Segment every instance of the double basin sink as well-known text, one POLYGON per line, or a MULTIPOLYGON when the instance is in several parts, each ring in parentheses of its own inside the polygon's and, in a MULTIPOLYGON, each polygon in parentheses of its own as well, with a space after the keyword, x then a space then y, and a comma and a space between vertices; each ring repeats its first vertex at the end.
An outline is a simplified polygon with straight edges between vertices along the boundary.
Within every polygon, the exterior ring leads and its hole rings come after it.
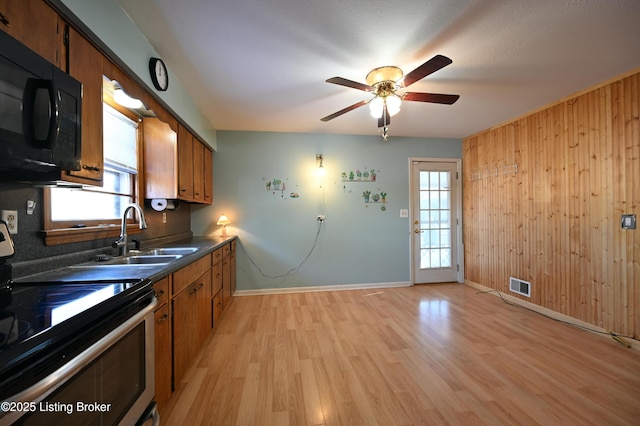
POLYGON ((191 247, 175 247, 173 248, 161 248, 153 249, 135 254, 121 257, 109 258, 103 261, 99 260, 89 264, 85 263, 80 265, 72 266, 72 268, 95 268, 117 266, 125 266, 134 265, 136 266, 151 265, 159 266, 168 264, 186 255, 193 253, 199 249, 191 247))

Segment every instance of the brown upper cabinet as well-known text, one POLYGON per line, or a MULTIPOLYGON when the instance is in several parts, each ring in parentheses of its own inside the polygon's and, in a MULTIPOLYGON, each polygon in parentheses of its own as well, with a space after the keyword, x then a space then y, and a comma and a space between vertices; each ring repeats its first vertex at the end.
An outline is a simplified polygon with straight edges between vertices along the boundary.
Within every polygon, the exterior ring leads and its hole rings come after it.
POLYGON ((71 27, 68 38, 68 54, 69 74, 81 82, 83 86, 82 111, 81 156, 81 167, 79 171, 69 171, 61 178, 71 181, 102 186, 104 161, 103 154, 103 100, 102 96, 103 84, 103 55, 87 40, 71 27))
POLYGON ((199 203, 211 204, 213 200, 213 184, 212 151, 183 126, 179 124, 178 129, 178 199, 199 203))
POLYGON ((145 198, 156 198, 177 199, 190 202, 211 204, 213 200, 213 188, 212 151, 195 137, 181 124, 177 124, 178 131, 176 135, 169 126, 157 118, 150 119, 144 118, 143 123, 144 146, 145 198))
POLYGON ((63 52, 64 48, 63 37, 63 23, 58 14, 41 0, 0 0, 0 29, 10 35, 60 68, 64 68, 63 52))
POLYGON ((178 172, 177 151, 177 139, 176 132, 171 129, 170 125, 157 118, 144 118, 142 123, 144 146, 145 198, 150 199, 158 198, 173 199, 177 199, 177 176, 178 172))

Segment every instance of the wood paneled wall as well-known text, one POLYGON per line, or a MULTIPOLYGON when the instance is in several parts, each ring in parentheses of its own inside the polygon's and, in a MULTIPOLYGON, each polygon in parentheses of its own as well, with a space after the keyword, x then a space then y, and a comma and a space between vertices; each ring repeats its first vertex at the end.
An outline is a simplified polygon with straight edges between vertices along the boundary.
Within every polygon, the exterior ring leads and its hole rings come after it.
POLYGON ((635 214, 640 219, 640 73, 634 73, 495 128, 467 138, 463 142, 463 211, 465 262, 465 279, 507 293, 511 276, 531 282, 531 298, 518 297, 558 312, 618 333, 640 338, 640 229, 621 230, 621 214, 635 214))

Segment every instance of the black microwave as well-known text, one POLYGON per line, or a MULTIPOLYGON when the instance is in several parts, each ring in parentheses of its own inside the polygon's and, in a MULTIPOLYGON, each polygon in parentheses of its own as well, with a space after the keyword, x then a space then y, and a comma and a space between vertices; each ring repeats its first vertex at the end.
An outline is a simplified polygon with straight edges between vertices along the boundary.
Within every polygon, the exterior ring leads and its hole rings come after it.
POLYGON ((54 172, 61 169, 70 170, 79 170, 81 150, 81 106, 82 84, 6 33, 0 30, 0 169, 3 177, 14 175, 22 177, 31 175, 37 179, 35 172, 54 172))

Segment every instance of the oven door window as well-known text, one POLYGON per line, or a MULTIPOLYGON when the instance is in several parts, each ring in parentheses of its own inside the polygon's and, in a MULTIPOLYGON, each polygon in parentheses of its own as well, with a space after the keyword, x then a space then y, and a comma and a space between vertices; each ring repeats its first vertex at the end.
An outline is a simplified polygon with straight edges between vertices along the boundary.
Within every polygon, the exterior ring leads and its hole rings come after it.
POLYGON ((20 419, 18 424, 31 425, 53 424, 60 425, 118 424, 145 390, 145 326, 144 322, 137 326, 71 379, 38 404, 36 411, 20 419))

